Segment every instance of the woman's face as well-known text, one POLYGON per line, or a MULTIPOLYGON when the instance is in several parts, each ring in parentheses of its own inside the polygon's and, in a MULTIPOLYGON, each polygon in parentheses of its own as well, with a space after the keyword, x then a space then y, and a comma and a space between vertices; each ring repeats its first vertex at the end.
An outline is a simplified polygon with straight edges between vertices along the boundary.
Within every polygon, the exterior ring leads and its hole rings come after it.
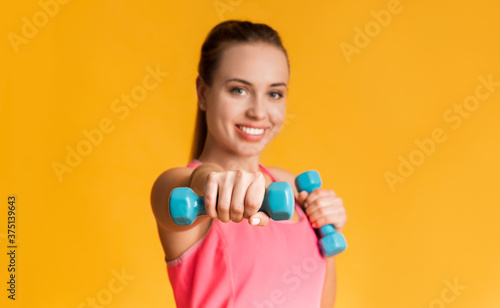
POLYGON ((289 71, 286 57, 283 51, 267 43, 240 43, 230 45, 223 51, 219 65, 213 76, 213 82, 211 86, 206 88, 204 99, 199 102, 205 106, 208 132, 212 141, 229 151, 245 156, 257 155, 277 134, 284 120, 286 109, 287 86, 289 79, 289 71))

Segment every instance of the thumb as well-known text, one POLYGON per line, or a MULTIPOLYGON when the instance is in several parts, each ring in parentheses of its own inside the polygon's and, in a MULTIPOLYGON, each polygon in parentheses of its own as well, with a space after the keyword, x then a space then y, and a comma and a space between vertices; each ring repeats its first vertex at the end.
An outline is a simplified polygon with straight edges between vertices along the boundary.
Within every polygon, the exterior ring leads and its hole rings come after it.
POLYGON ((266 213, 262 212, 258 212, 252 215, 248 218, 249 224, 256 226, 265 226, 269 223, 270 219, 270 218, 266 213))
POLYGON ((301 191, 298 195, 298 200, 299 206, 300 204, 303 208, 304 203, 307 198, 309 194, 308 195, 307 191, 301 191))

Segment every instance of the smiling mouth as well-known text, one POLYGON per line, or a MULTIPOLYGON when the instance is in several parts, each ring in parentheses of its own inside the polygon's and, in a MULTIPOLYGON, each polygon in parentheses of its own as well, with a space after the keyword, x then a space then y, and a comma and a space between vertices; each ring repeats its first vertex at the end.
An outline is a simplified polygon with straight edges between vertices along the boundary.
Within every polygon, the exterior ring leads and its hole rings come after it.
POLYGON ((236 125, 239 129, 247 134, 254 136, 258 136, 263 134, 265 130, 264 128, 253 128, 240 125, 236 125))

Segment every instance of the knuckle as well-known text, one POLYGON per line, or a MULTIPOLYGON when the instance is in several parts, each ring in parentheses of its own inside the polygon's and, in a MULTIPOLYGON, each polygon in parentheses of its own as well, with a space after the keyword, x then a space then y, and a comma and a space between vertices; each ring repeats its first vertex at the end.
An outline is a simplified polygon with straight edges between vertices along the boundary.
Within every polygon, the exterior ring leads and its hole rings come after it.
POLYGON ((218 205, 217 205, 219 209, 220 210, 227 211, 229 208, 229 203, 227 201, 223 200, 219 200, 218 205))
POLYGON ((204 199, 205 204, 208 205, 212 205, 214 201, 214 199, 212 195, 213 194, 205 194, 204 199))
POLYGON ((321 191, 321 196, 327 198, 327 197, 329 198, 334 197, 334 194, 332 190, 325 189, 321 191))
POLYGON ((254 208, 259 206, 259 200, 257 198, 253 197, 249 197, 248 199, 247 197, 247 203, 246 205, 251 208, 254 208))
POLYGON ((316 206, 323 207, 328 206, 330 204, 328 199, 323 198, 319 198, 314 202, 318 205, 316 206))
POLYGON ((243 219, 240 217, 235 217, 230 219, 233 220, 231 221, 238 223, 242 221, 243 219))
POLYGON ((239 169, 235 171, 235 173, 236 179, 241 180, 245 177, 245 171, 241 169, 239 169))
POLYGON ((317 213, 319 216, 323 216, 327 213, 325 213, 325 208, 321 208, 321 207, 317 209, 317 213))
POLYGON ((259 209, 260 207, 259 201, 255 198, 249 198, 247 201, 247 207, 252 210, 259 209))
POLYGON ((244 206, 241 204, 237 204, 233 206, 231 210, 235 215, 239 215, 241 216, 243 214, 244 210, 244 206))
POLYGON ((217 172, 213 171, 209 173, 207 177, 207 181, 212 181, 216 180, 217 176, 217 172))
POLYGON ((205 184, 205 188, 208 187, 215 187, 219 185, 219 177, 220 175, 216 172, 210 172, 207 177, 206 180, 205 184))
POLYGON ((255 171, 253 175, 254 179, 254 180, 259 181, 265 180, 264 175, 261 173, 263 172, 257 171, 256 172, 255 171))

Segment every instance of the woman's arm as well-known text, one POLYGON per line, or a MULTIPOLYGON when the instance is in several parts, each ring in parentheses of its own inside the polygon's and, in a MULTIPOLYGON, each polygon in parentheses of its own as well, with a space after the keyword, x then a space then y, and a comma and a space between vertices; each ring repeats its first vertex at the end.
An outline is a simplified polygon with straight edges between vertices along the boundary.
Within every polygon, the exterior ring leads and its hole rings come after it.
POLYGON ((180 226, 173 223, 169 213, 169 197, 172 190, 177 187, 190 187, 198 194, 203 194, 204 184, 209 173, 213 171, 218 171, 223 170, 220 166, 213 164, 204 164, 194 170, 190 168, 173 168, 166 171, 158 177, 153 186, 151 194, 151 206, 156 219, 160 239, 167 259, 170 260, 175 259, 205 235, 211 225, 211 219, 207 216, 199 217, 193 224, 185 226, 180 226))
POLYGON ((151 195, 151 203, 157 222, 159 235, 168 261, 178 257, 206 234, 212 225, 212 217, 224 222, 232 221, 240 222, 245 218, 250 222, 256 218, 255 225, 266 226, 270 218, 263 212, 259 212, 265 192, 265 179, 261 172, 247 172, 242 170, 232 171, 226 171, 217 164, 206 163, 197 167, 194 171, 189 168, 175 168, 168 170, 159 176, 153 187, 151 195), (207 214, 199 217, 190 225, 180 226, 173 223, 169 213, 169 197, 172 190, 177 187, 188 187, 199 195, 204 195, 207 214))

